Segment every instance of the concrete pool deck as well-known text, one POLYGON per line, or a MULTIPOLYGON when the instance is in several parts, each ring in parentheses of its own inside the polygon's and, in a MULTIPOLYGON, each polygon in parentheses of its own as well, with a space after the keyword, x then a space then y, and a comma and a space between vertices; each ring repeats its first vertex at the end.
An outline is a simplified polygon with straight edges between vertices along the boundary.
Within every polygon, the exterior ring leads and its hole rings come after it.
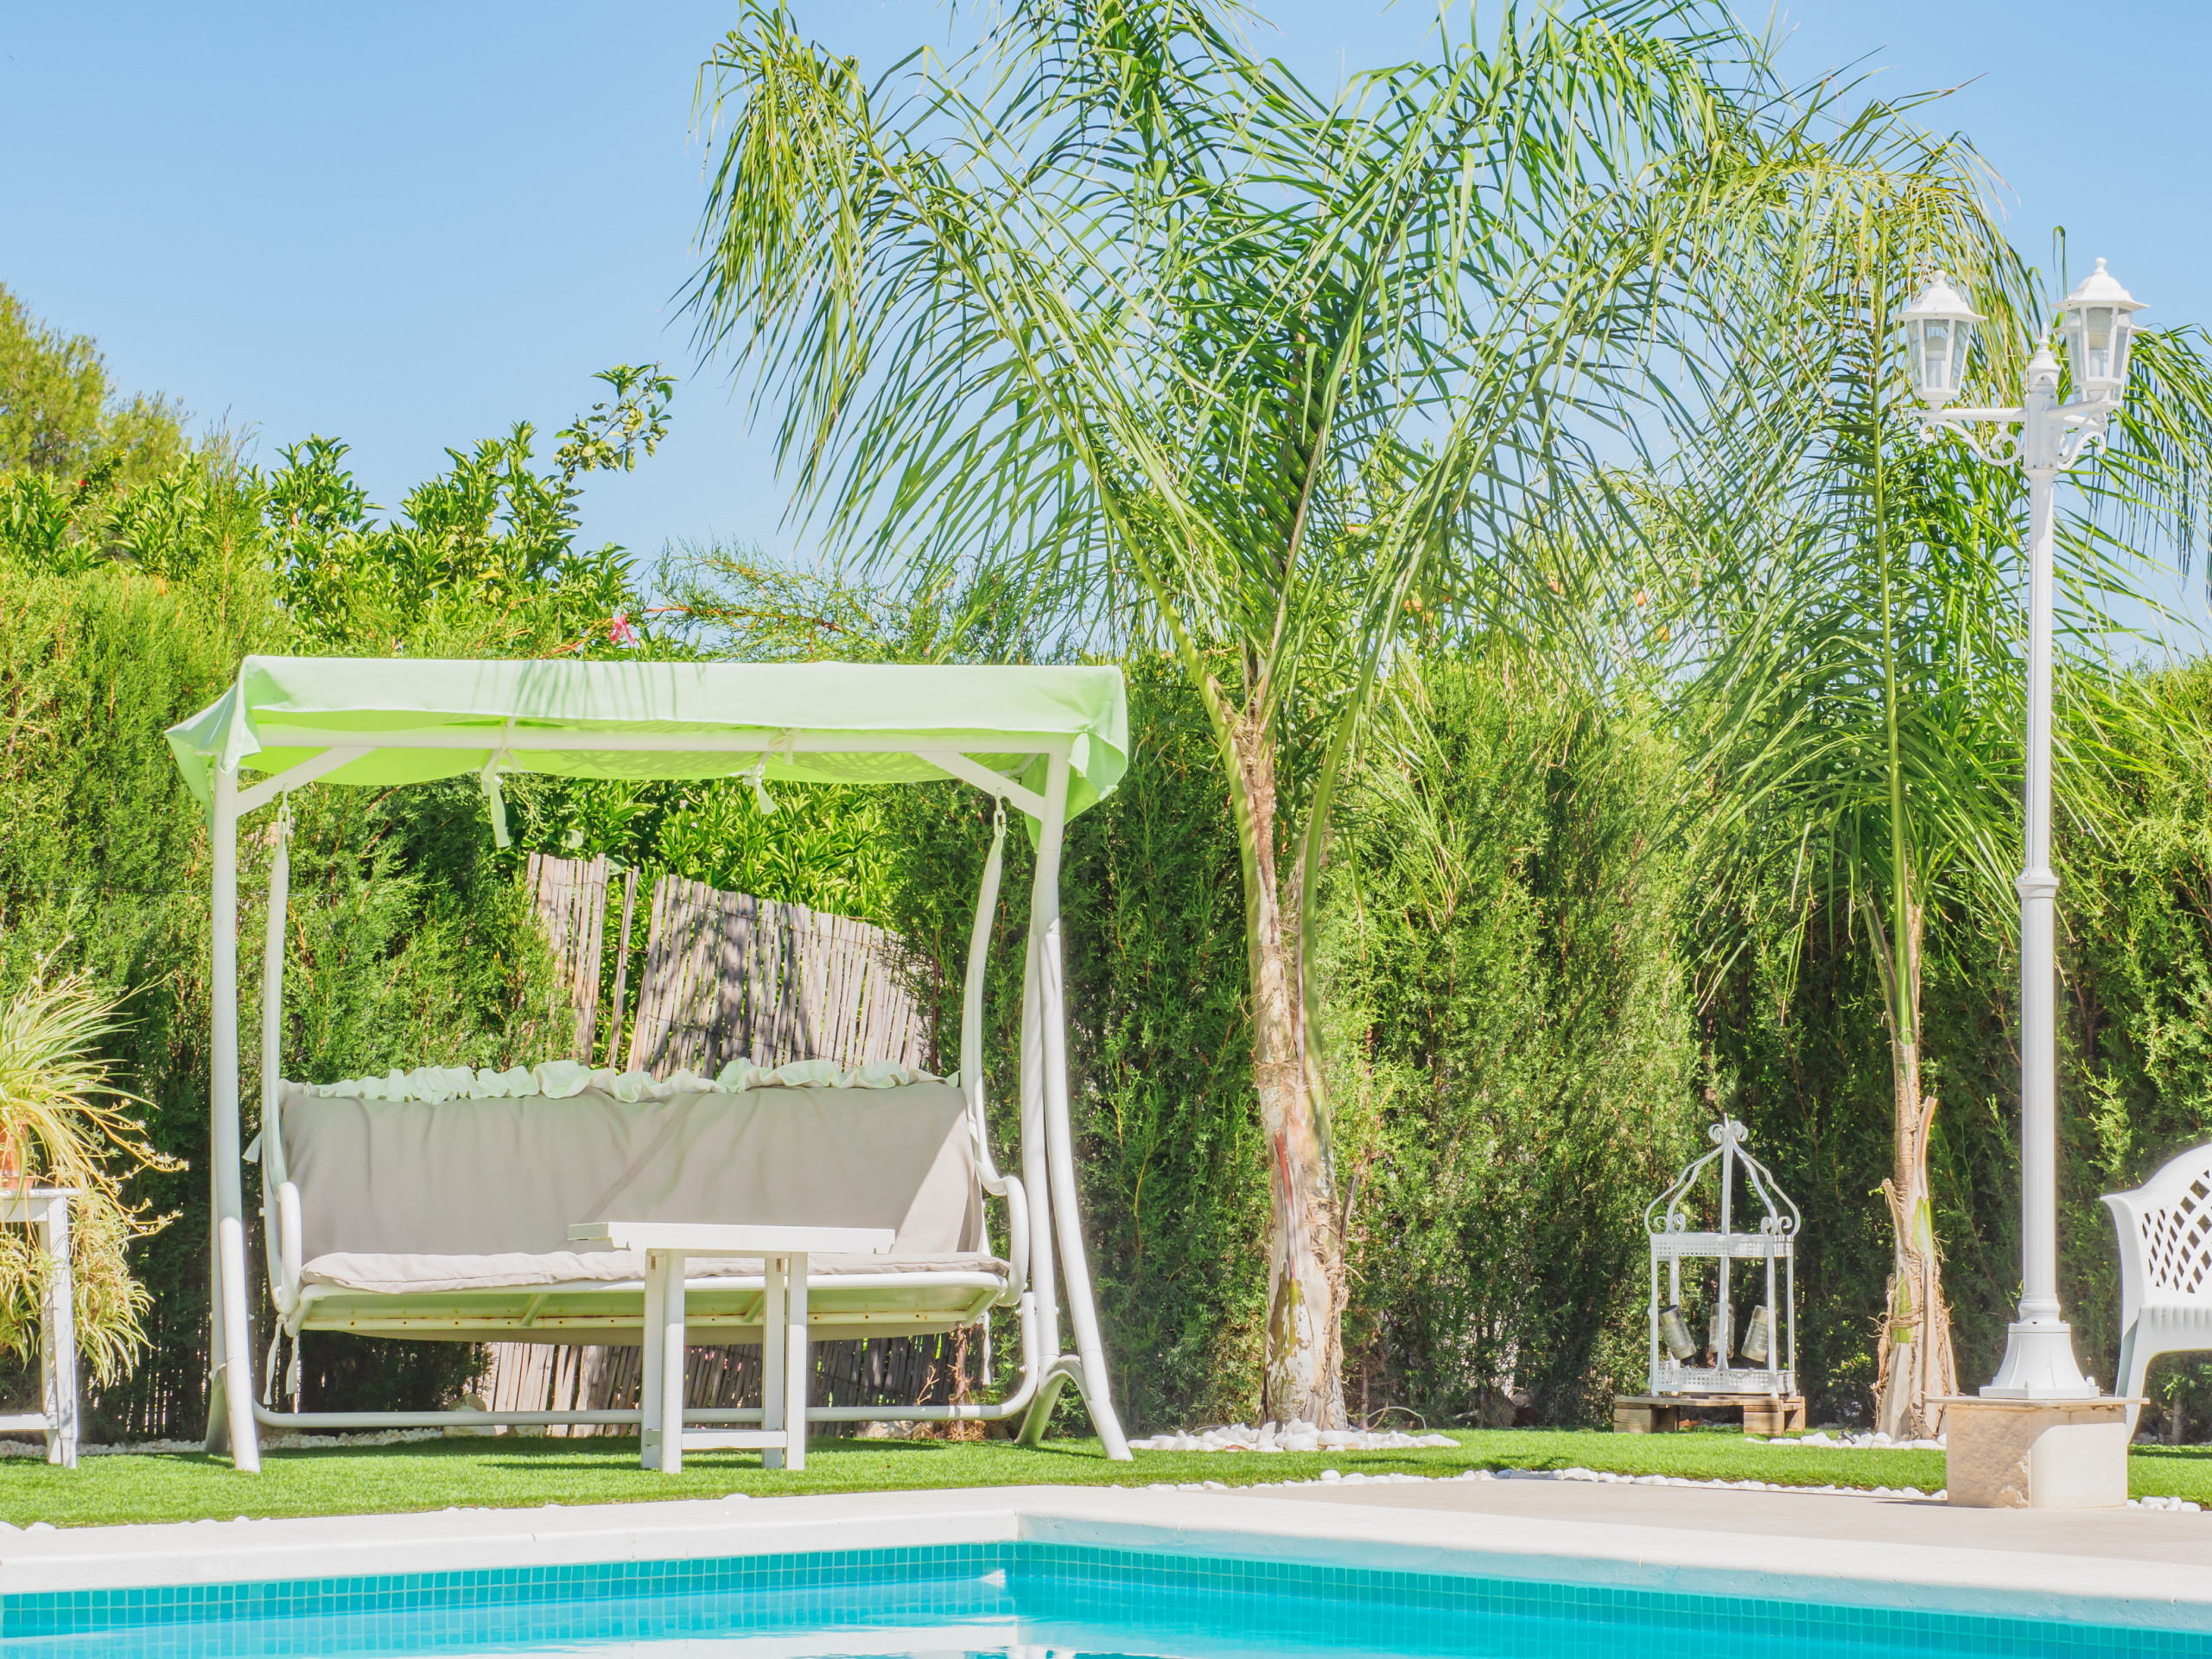
POLYGON ((1605 1585, 1635 1589, 2212 1631, 2212 1516, 2132 1511, 2081 1514, 1961 1510, 1911 1499, 1528 1481, 1440 1481, 1358 1487, 1281 1486, 1212 1491, 1045 1486, 172 1524, 0 1534, 0 1594, 467 1571, 476 1569, 1027 1541, 1192 1554, 1290 1560, 1386 1571, 1605 1585))
POLYGON ((2212 1510, 2194 1514, 2131 1510, 2069 1512, 1954 1508, 1937 1499, 1794 1491, 1773 1492, 1535 1480, 1435 1481, 1418 1484, 1294 1486, 1240 1489, 1229 1494, 1323 1503, 1516 1516, 1554 1522, 1681 1529, 1711 1534, 1907 1545, 1942 1549, 1992 1550, 2154 1562, 2212 1570, 2212 1510))

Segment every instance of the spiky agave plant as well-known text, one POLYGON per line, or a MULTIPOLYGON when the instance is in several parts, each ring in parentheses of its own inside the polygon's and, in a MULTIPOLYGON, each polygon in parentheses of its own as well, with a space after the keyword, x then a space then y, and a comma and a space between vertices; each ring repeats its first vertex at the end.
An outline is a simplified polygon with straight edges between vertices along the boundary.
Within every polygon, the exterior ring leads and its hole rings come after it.
MULTIPOLYGON (((143 1121, 129 1115, 139 1098, 111 1085, 97 1050, 99 1039, 115 1029, 117 1001, 99 994, 81 972, 50 978, 42 962, 24 988, 0 1006, 0 1185, 14 1192, 35 1185, 75 1188, 71 1232, 75 1332, 79 1349, 98 1382, 107 1383, 123 1376, 148 1340, 140 1319, 149 1296, 129 1269, 128 1246, 173 1221, 175 1213, 154 1215, 125 1196, 125 1183, 142 1171, 169 1172, 184 1166, 149 1144, 143 1121)), ((29 1356, 51 1268, 29 1227, 0 1227, 0 1342, 22 1358, 29 1356)))

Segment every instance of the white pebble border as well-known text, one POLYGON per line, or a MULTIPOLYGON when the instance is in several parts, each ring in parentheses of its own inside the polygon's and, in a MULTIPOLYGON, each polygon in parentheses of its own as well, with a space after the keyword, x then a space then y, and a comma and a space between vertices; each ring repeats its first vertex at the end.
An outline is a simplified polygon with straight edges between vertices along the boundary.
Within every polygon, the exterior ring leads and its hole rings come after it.
MULTIPOLYGON (((1313 1431, 1303 1425, 1267 1425, 1255 1428, 1240 1425, 1160 1434, 1128 1442, 1133 1450, 1167 1452, 1236 1452, 1268 1453, 1453 1448, 1461 1443, 1442 1433, 1415 1435, 1393 1431, 1313 1431)), ((263 1448, 277 1450, 383 1446, 437 1440, 452 1433, 445 1428, 426 1427, 334 1435, 285 1434, 264 1437, 263 1448)), ((1893 1441, 1880 1434, 1831 1438, 1816 1433, 1798 1439, 1744 1437, 1750 1444, 1838 1449, 1943 1450, 1942 1440, 1893 1441)), ((79 1443, 79 1455, 170 1455, 199 1452, 202 1443, 177 1439, 128 1444, 79 1443)), ((45 1458, 43 1446, 23 1440, 0 1440, 0 1457, 45 1458)))
MULTIPOLYGON (((1255 1427, 1241 1424, 1163 1433, 1128 1442, 1134 1450, 1193 1452, 1258 1452, 1361 1451, 1452 1447, 1459 1442, 1440 1433, 1412 1434, 1393 1430, 1316 1430, 1309 1425, 1268 1423, 1255 1427)), ((1832 1450, 1943 1450, 1942 1439, 1897 1440, 1882 1433, 1859 1434, 1821 1431, 1801 1437, 1770 1439, 1745 1434, 1748 1443, 1832 1450)))
POLYGON ((1943 1438, 1897 1440, 1880 1432, 1858 1435, 1841 1432, 1832 1437, 1827 1432, 1820 1431, 1799 1437, 1770 1439, 1748 1434, 1744 1437, 1749 1443, 1780 1446, 1799 1446, 1827 1450, 1944 1450, 1946 1443, 1943 1438))
POLYGON ((1168 1433, 1128 1442, 1133 1450, 1170 1452, 1244 1452, 1266 1453, 1385 1450, 1459 1446, 1459 1442, 1444 1434, 1414 1435, 1391 1430, 1318 1430, 1307 1424, 1277 1424, 1270 1422, 1255 1428, 1240 1424, 1189 1432, 1168 1433))
MULTIPOLYGON (((1565 1481, 1610 1484, 1861 1496, 1946 1501, 1947 1489, 1924 1491, 1916 1487, 1814 1485, 1779 1484, 1753 1480, 1699 1479, 1654 1474, 1633 1475, 1577 1467, 1559 1470, 1468 1470, 1452 1476, 1426 1476, 1401 1471, 1364 1472, 1325 1469, 1315 1479, 1251 1483, 1262 1488, 1343 1485, 1427 1484, 1431 1482, 1565 1481)), ((2127 1508, 2197 1514, 2202 1506, 2177 1497, 2153 1497, 2127 1499, 2127 1508)), ((1232 1490, 1221 1481, 1153 1484, 1148 1490, 1224 1492, 1232 1490)))
MULTIPOLYGON (((1427 1476, 1400 1471, 1364 1472, 1325 1469, 1315 1479, 1252 1483, 1268 1487, 1427 1484, 1431 1482, 1569 1481, 1597 1484, 1780 1492, 1801 1492, 1942 1499, 1948 1496, 1943 1489, 1926 1493, 1916 1488, 1786 1484, 1753 1480, 1700 1479, 1653 1474, 1635 1475, 1576 1467, 1560 1470, 1476 1469, 1448 1476, 1427 1476)), ((1190 1483, 1154 1483, 1151 1490, 1225 1491, 1231 1489, 1220 1481, 1190 1483)))
MULTIPOLYGON (((342 1435, 281 1434, 263 1436, 259 1443, 264 1450, 302 1450, 356 1446, 375 1446, 439 1440, 448 1436, 443 1428, 419 1428, 378 1431, 342 1435)), ((202 1452, 205 1442, 196 1440, 163 1440, 131 1444, 98 1444, 80 1441, 77 1449, 80 1457, 111 1455, 171 1455, 202 1452)), ((43 1461, 48 1454, 43 1444, 18 1440, 0 1440, 0 1458, 29 1458, 43 1461)))

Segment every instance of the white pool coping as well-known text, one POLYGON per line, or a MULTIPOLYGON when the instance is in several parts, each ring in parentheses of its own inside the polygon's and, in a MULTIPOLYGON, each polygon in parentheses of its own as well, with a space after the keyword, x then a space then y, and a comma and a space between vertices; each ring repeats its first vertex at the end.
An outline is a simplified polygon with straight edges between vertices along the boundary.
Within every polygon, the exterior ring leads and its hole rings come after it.
POLYGON ((1131 1489, 1032 1486, 822 1496, 75 1529, 0 1535, 0 1594, 296 1580, 1002 1541, 1017 1540, 1725 1596, 2212 1631, 2212 1550, 2203 1566, 2024 1551, 1762 1535, 1748 1546, 1745 1534, 1498 1514, 1303 1503, 1258 1496, 1131 1489))

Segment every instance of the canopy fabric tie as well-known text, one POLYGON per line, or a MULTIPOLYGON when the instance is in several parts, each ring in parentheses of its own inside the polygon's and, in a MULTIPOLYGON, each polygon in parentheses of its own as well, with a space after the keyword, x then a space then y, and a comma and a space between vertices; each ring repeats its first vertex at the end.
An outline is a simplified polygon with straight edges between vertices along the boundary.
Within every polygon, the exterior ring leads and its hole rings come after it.
POLYGON ((503 729, 498 744, 492 752, 480 774, 480 781, 489 808, 495 847, 503 850, 510 847, 511 842, 499 771, 511 759, 508 740, 514 723, 511 719, 503 729))
POLYGON ((741 775, 753 790, 758 810, 764 816, 773 815, 778 809, 776 803, 765 786, 765 770, 767 760, 779 751, 788 764, 794 754, 798 728, 787 728, 782 729, 774 741, 759 753, 753 765, 741 775))
POLYGON ((285 1391, 294 1411, 298 1411, 302 1388, 302 1375, 300 1332, 280 1320, 272 1332, 264 1365, 264 1389, 262 1404, 273 1408, 275 1393, 279 1374, 277 1362, 282 1345, 289 1336, 290 1343, 289 1363, 283 1370, 285 1391))

